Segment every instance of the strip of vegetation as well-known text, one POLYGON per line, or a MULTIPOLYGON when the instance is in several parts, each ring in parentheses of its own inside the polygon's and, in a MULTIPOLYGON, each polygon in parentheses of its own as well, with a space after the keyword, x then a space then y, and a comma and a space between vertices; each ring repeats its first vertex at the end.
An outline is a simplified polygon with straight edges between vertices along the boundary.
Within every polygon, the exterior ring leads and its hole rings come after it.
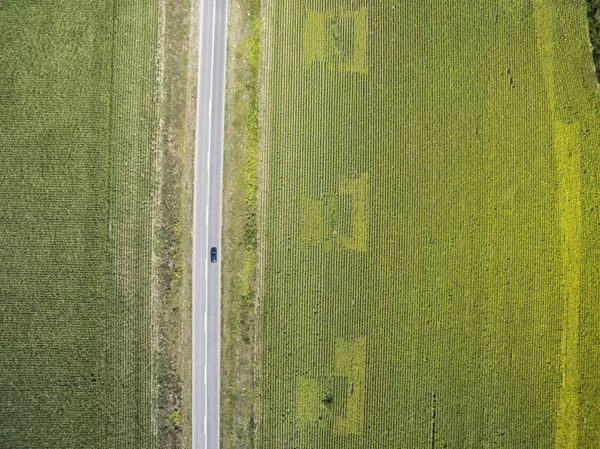
POLYGON ((261 25, 260 18, 260 0, 245 1, 235 0, 230 3, 230 23, 228 49, 224 171, 223 241, 222 339, 221 439, 223 448, 254 448, 254 361, 256 276, 258 163, 258 74, 259 70, 261 25))
POLYGON ((158 430, 158 446, 166 448, 191 447, 191 278, 193 171, 195 119, 195 85, 196 58, 191 56, 195 53, 196 39, 193 0, 173 0, 166 3, 163 42, 164 49, 163 76, 160 113, 161 131, 160 135, 157 192, 157 217, 154 226, 155 239, 154 258, 157 292, 155 300, 155 346, 156 418, 158 430))
POLYGON ((252 253, 256 252, 257 242, 257 220, 258 162, 258 74, 260 59, 260 45, 261 23, 259 17, 253 21, 252 35, 248 43, 248 56, 247 60, 250 77, 245 87, 248 95, 248 103, 249 107, 246 115, 247 147, 245 170, 245 190, 246 206, 244 228, 244 232, 246 251, 252 253))

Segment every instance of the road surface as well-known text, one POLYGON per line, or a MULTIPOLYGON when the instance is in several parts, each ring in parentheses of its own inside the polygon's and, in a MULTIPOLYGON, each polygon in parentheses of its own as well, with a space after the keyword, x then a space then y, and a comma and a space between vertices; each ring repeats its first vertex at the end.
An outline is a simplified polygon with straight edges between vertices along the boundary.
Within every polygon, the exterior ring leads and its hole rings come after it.
POLYGON ((211 246, 220 249, 221 229, 223 129, 224 125, 225 73, 227 18, 227 0, 200 0, 198 91, 195 164, 193 247, 193 273, 192 372, 192 449, 219 449, 220 339, 220 250, 217 263, 211 263, 209 255, 211 246))

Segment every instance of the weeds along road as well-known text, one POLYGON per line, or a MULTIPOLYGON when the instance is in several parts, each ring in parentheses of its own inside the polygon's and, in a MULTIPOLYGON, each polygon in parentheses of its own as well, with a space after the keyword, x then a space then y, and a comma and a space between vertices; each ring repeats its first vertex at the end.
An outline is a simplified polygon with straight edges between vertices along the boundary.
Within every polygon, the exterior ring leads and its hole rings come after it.
POLYGON ((226 40, 228 0, 200 0, 198 80, 194 193, 193 260, 193 310, 192 411, 192 449, 219 449, 220 343, 220 252, 216 263, 210 263, 210 247, 220 248, 221 229, 222 179, 222 160, 224 119, 226 40))

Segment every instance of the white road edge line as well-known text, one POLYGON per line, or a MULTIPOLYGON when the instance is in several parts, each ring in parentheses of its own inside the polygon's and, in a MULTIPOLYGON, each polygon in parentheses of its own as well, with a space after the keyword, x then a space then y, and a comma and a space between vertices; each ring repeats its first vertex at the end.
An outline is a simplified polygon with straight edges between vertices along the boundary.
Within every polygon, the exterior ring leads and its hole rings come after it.
MULTIPOLYGON (((206 196, 208 209, 210 202, 210 166, 208 165, 210 160, 210 155, 212 127, 212 117, 214 70, 215 35, 216 19, 216 1, 214 1, 213 12, 213 20, 211 57, 210 84, 208 124, 208 133, 207 178, 207 191, 206 196)), ((205 421, 204 425, 205 431, 205 449, 208 449, 207 415, 206 415, 208 408, 208 385, 206 380, 205 385, 205 421)), ((208 339, 207 318, 205 315, 205 327, 206 331, 205 344, 205 370, 208 371, 208 339)), ((206 239, 206 249, 209 249, 209 237, 208 214, 207 212, 206 239)), ((205 286, 205 297, 206 305, 205 310, 208 311, 208 277, 205 286)), ((207 259, 206 266, 208 267, 209 262, 207 259)))

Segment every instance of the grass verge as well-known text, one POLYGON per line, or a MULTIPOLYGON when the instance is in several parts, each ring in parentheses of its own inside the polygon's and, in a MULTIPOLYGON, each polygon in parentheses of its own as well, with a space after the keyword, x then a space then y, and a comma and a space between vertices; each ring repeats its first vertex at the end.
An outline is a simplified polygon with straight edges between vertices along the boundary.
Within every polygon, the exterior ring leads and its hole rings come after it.
POLYGON ((221 367, 221 442, 223 448, 254 448, 254 386, 255 296, 257 229, 258 103, 258 75, 260 56, 260 0, 245 1, 235 0, 230 3, 227 79, 224 163, 223 228, 222 250, 223 254, 222 295, 221 367))
POLYGON ((154 254, 153 259, 156 291, 154 321, 156 331, 154 337, 155 350, 156 416, 158 435, 158 446, 168 448, 191 447, 191 361, 192 357, 191 336, 191 278, 193 206, 193 168, 196 102, 195 98, 197 63, 196 55, 198 2, 194 0, 171 0, 166 3, 163 28, 164 68, 161 94, 159 152, 157 170, 156 218, 154 225, 154 254))

